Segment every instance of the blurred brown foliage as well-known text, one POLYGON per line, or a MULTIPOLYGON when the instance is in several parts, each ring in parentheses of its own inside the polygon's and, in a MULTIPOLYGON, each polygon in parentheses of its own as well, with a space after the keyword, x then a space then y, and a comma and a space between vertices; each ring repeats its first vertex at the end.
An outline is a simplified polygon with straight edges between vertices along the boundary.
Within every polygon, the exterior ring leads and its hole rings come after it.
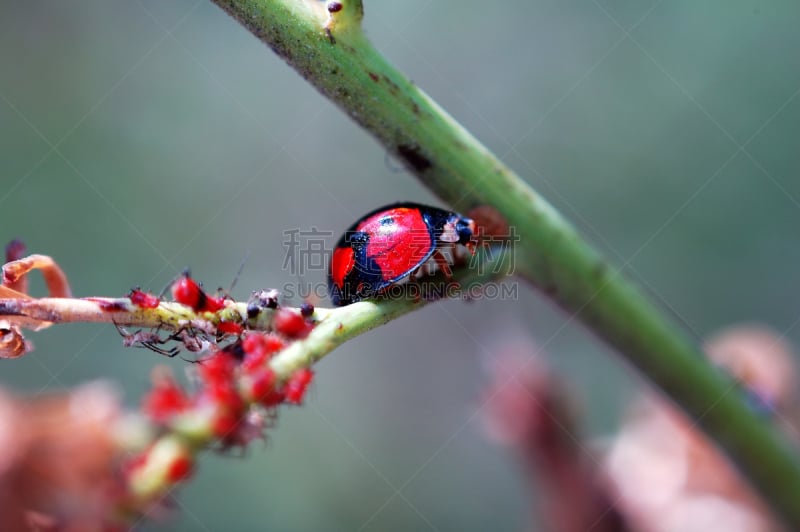
MULTIPOLYGON (((497 356, 504 366, 518 368, 514 379, 497 367, 489 391, 487 431, 491 438, 515 449, 540 492, 533 506, 543 518, 547 530, 559 532, 613 531, 662 532, 696 532, 721 529, 727 532, 765 532, 782 530, 764 505, 741 478, 733 465, 725 458, 692 421, 661 396, 648 390, 634 402, 620 429, 601 449, 581 437, 572 391, 548 369, 542 357, 529 355, 537 350, 531 343, 516 343, 501 349, 497 356)), ((762 326, 746 325, 725 330, 709 340, 704 348, 711 361, 732 377, 730 393, 742 393, 752 407, 783 429, 791 440, 798 443, 797 388, 796 358, 790 345, 779 335, 762 326)))
POLYGON ((113 433, 120 411, 116 395, 109 385, 95 383, 82 386, 69 392, 29 398, 16 397, 7 392, 0 392, 0 507, 3 530, 11 532, 33 530, 86 531, 107 529, 114 496, 122 487, 116 475, 119 448, 113 433))

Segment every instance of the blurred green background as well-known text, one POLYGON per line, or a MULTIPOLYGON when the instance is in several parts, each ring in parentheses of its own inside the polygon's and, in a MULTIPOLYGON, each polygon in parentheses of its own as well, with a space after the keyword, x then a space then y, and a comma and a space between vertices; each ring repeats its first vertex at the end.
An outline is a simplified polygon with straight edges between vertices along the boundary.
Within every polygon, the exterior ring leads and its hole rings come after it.
MULTIPOLYGON (((516 0, 503 2, 409 0, 386 3, 366 0, 365 29, 380 50, 553 203, 696 339, 732 323, 759 320, 797 341, 800 204, 800 96, 800 7, 795 2, 717 1, 516 0)), ((437 204, 437 200, 386 156, 378 145, 245 30, 207 0, 50 2, 1 0, 0 11, 0 241, 23 237, 31 251, 53 255, 69 274, 76 295, 123 295, 135 284, 157 292, 187 264, 208 287, 228 286, 245 254, 251 253, 233 295, 244 299, 252 289, 297 283, 296 275, 284 270, 284 230, 313 227, 338 233, 367 210, 401 199, 437 204)), ((447 302, 431 306, 347 344, 321 363, 307 407, 284 410, 266 446, 253 445, 244 458, 204 455, 197 477, 178 493, 178 510, 171 522, 146 525, 146 530, 521 530, 528 525, 533 492, 512 453, 485 440, 480 409, 490 361, 509 339, 537 342, 580 399, 586 435, 611 433, 638 385, 638 378, 606 347, 535 292, 522 285, 516 301, 447 302)), ((55 390, 100 377, 121 383, 126 403, 136 406, 156 362, 182 372, 186 364, 144 350, 124 349, 113 326, 69 325, 34 334, 35 354, 1 366, 0 385, 31 393, 55 390)), ((310 271, 303 281, 323 282, 324 271, 310 271)))

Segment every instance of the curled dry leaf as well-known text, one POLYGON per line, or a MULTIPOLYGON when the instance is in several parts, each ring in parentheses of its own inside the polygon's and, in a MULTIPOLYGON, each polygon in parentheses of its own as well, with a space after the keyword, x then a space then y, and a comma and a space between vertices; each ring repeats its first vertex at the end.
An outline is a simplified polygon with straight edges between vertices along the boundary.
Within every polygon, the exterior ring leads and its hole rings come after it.
POLYGON ((13 324, 7 320, 0 320, 0 358, 17 358, 32 350, 31 344, 26 341, 20 329, 17 325, 13 324))
MULTIPOLYGON (((2 267, 2 275, 0 279, 0 298, 7 299, 32 299, 27 293, 27 274, 33 270, 41 271, 50 296, 60 298, 71 297, 72 293, 65 273, 51 257, 37 254, 24 256, 26 246, 19 240, 14 240, 6 246, 6 262, 2 267)), ((32 344, 26 341, 21 331, 22 327, 37 330, 50 326, 51 322, 21 317, 10 316, 0 321, 0 358, 17 358, 32 350, 32 344)))

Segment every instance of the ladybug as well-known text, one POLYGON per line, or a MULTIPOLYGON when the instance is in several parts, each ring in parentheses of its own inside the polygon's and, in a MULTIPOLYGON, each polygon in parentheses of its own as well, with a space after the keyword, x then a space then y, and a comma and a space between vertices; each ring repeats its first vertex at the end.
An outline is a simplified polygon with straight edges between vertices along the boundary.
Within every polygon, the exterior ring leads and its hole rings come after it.
POLYGON ((438 208, 407 202, 386 206, 370 212, 352 225, 339 240, 332 254, 328 275, 329 292, 334 305, 343 306, 374 296, 394 284, 412 275, 426 262, 433 257, 444 274, 449 277, 450 270, 446 257, 440 252, 443 248, 461 243, 474 253, 475 222, 459 214, 438 208))

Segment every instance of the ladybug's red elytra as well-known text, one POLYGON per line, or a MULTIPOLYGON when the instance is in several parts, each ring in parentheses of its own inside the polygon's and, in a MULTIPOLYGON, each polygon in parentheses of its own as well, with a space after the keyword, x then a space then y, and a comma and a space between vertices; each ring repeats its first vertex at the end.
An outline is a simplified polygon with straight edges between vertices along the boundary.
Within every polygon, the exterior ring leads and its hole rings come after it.
POLYGON ((475 243, 473 239, 475 231, 474 221, 459 214, 433 207, 408 202, 390 205, 372 211, 353 224, 340 239, 333 252, 328 274, 329 292, 334 306, 343 306, 374 296, 394 284, 410 276, 432 256, 447 276, 450 272, 446 257, 440 253, 442 248, 462 244, 474 253, 475 243))

